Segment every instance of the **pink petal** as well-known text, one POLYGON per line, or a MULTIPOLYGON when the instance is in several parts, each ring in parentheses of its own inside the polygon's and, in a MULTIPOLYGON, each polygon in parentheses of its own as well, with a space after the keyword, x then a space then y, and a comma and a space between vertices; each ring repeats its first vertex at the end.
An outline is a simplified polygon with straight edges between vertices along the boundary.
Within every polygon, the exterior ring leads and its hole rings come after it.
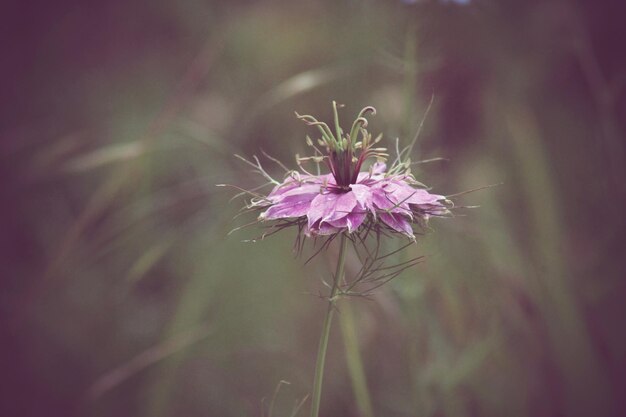
POLYGON ((347 228, 350 233, 356 230, 362 224, 368 214, 364 211, 359 212, 354 212, 340 219, 333 221, 327 222, 330 225, 337 228, 347 228))
POLYGON ((384 210, 392 208, 396 204, 390 200, 386 192, 382 189, 378 188, 372 190, 372 201, 377 208, 384 210))
POLYGON ((400 214, 388 213, 380 213, 380 219, 391 228, 396 231, 404 234, 411 238, 414 238, 413 231, 411 227, 410 223, 406 217, 400 214))
POLYGON ((313 234, 322 235, 330 235, 338 233, 342 230, 341 229, 330 225, 327 223, 321 223, 317 229, 313 229, 315 233, 313 234))
POLYGON ((312 228, 313 224, 317 223, 324 217, 328 214, 334 205, 334 201, 336 197, 336 194, 330 193, 324 194, 319 194, 312 200, 310 208, 307 214, 308 220, 308 224, 309 228, 312 228))
POLYGON ((369 186, 361 184, 352 184, 351 189, 359 205, 372 211, 374 211, 372 196, 372 190, 369 186))
POLYGON ((357 201, 355 196, 353 192, 347 192, 345 193, 337 194, 334 207, 332 211, 322 221, 331 221, 336 220, 349 215, 357 205, 357 201))
POLYGON ((381 188, 374 188, 372 194, 372 199, 376 207, 381 210, 396 213, 402 213, 410 217, 411 213, 409 209, 409 205, 405 202, 401 202, 393 193, 381 188))
POLYGON ((297 218, 306 215, 311 205, 311 200, 300 200, 298 201, 290 202, 273 205, 260 215, 263 220, 269 220, 283 218, 297 218))
POLYGON ((307 214, 309 228, 312 228, 315 223, 333 221, 346 216, 351 213, 357 203, 356 198, 352 192, 346 193, 330 193, 317 195, 313 200, 309 211, 307 214))

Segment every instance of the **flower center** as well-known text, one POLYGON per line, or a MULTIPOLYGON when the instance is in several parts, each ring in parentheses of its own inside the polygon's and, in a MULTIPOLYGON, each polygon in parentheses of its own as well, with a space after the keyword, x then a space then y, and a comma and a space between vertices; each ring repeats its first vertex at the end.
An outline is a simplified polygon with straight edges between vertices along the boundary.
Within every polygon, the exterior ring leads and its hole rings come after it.
POLYGON ((309 115, 296 115, 308 125, 316 126, 323 136, 317 142, 322 149, 321 151, 307 135, 307 144, 313 148, 315 152, 314 156, 307 158, 299 158, 298 162, 306 160, 312 160, 317 163, 324 161, 335 179, 337 192, 350 192, 350 185, 357 182, 360 170, 364 162, 369 158, 385 159, 388 155, 385 148, 375 148, 374 145, 381 139, 381 135, 372 140, 372 135, 366 130, 368 122, 365 116, 369 113, 375 114, 376 110, 372 107, 366 107, 362 109, 354 121, 349 133, 345 133, 340 126, 337 108, 337 103, 333 100, 334 126, 334 133, 327 124, 309 115))

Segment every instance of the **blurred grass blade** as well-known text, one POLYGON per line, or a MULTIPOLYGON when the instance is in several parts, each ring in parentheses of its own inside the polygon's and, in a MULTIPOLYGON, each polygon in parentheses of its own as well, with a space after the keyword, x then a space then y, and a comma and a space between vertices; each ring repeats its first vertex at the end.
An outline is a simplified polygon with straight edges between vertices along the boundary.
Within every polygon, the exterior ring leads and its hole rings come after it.
POLYGON ((128 279, 131 284, 134 284, 147 274, 167 253, 168 251, 176 241, 176 238, 171 237, 168 239, 162 239, 144 252, 144 254, 137 259, 130 268, 128 274, 128 279))
POLYGON ((145 154, 147 150, 146 142, 138 141, 134 141, 127 143, 109 145, 73 159, 68 162, 65 167, 66 171, 72 173, 80 173, 98 168, 110 164, 118 162, 129 161, 139 157, 145 154))
POLYGON ((528 276, 547 327, 553 355, 561 374, 566 404, 567 415, 584 417, 592 415, 613 415, 610 410, 612 406, 610 386, 591 341, 591 336, 570 285, 568 264, 564 251, 565 245, 558 191, 554 183, 550 162, 546 158, 547 153, 541 146, 541 132, 532 111, 518 104, 516 96, 503 113, 512 139, 513 149, 520 171, 524 174, 523 189, 519 190, 523 194, 530 213, 530 235, 535 243, 531 248, 531 255, 535 260, 528 265, 528 276))
POLYGON ((359 349, 359 343, 356 331, 353 308, 351 304, 352 300, 348 300, 342 304, 339 316, 342 335, 344 340, 345 352, 349 373, 356 402, 361 416, 366 417, 373 417, 374 415, 367 383, 366 375, 363 366, 362 356, 359 349))
POLYGON ((96 400, 109 391, 122 383, 129 378, 150 366, 180 351, 209 336, 212 332, 213 328, 207 325, 202 325, 181 333, 165 341, 150 348, 134 357, 129 361, 106 373, 93 383, 87 393, 87 399, 92 401, 96 400))
POLYGON ((309 91, 313 89, 341 78, 347 76, 354 71, 354 67, 342 65, 343 66, 325 67, 309 70, 298 74, 284 81, 262 96, 256 110, 261 112, 293 97, 309 91))

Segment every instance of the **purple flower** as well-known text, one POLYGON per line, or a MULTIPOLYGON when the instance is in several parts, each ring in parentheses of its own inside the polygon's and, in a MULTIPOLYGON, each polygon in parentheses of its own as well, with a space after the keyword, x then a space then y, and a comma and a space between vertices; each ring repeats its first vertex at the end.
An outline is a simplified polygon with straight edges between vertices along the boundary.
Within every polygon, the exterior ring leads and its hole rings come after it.
POLYGON ((264 171, 255 157, 256 165, 248 161, 275 186, 267 196, 256 195, 247 208, 262 211, 259 217, 260 221, 277 221, 279 229, 296 224, 306 236, 326 236, 346 232, 367 231, 400 233, 415 240, 413 225, 423 225, 430 216, 441 216, 449 214, 445 196, 428 193, 413 177, 410 171, 411 164, 408 155, 412 146, 405 148, 397 157, 389 169, 383 161, 388 156, 385 148, 374 147, 380 140, 380 136, 373 140, 367 129, 366 113, 376 114, 373 107, 364 108, 353 123, 350 132, 346 134, 339 125, 337 106, 333 101, 335 120, 335 132, 311 116, 297 116, 304 122, 318 128, 323 137, 317 141, 319 147, 307 136, 307 144, 314 149, 314 155, 306 158, 296 157, 301 170, 289 172, 282 182, 274 180, 264 171), (303 162, 312 162, 316 164, 318 174, 312 174, 304 168, 303 162), (366 159, 377 159, 366 172, 361 170, 366 159), (325 164, 330 172, 326 174, 319 174, 321 164, 325 164))
POLYGON ((414 240, 412 223, 422 223, 432 215, 445 215, 448 209, 444 206, 445 197, 415 187, 416 182, 407 174, 386 175, 386 163, 376 162, 369 171, 359 173, 355 181, 346 188, 340 187, 332 174, 320 175, 303 175, 293 172, 281 183, 276 186, 266 198, 255 202, 255 206, 265 209, 259 216, 260 220, 305 219, 304 232, 307 236, 330 235, 345 231, 351 233, 362 227, 374 227, 382 223, 389 231, 401 233, 414 240))
POLYGON ((283 180, 278 181, 267 173, 256 156, 250 161, 236 155, 266 179, 267 183, 249 191, 235 186, 240 192, 237 196, 251 196, 243 212, 259 212, 257 221, 235 228, 232 232, 260 221, 267 224, 268 231, 252 241, 257 241, 287 228, 296 228, 298 232, 294 244, 294 252, 302 253, 307 241, 304 237, 323 238, 323 242, 308 259, 307 263, 329 246, 336 237, 340 237, 342 254, 349 241, 363 265, 350 281, 335 282, 330 299, 338 295, 369 295, 372 291, 421 261, 420 255, 394 265, 391 256, 415 242, 415 226, 418 232, 431 216, 449 216, 454 205, 443 195, 431 194, 411 173, 412 162, 409 157, 416 139, 402 150, 396 141, 396 156, 389 165, 385 162, 389 156, 385 148, 377 146, 382 136, 373 138, 367 130, 367 113, 375 114, 374 107, 366 107, 358 114, 349 131, 345 131, 340 127, 337 104, 333 101, 334 119, 333 129, 309 115, 296 115, 308 125, 316 127, 322 136, 314 142, 308 135, 305 143, 314 150, 310 157, 295 157, 299 170, 291 170, 273 157, 264 155, 287 172, 283 180), (394 234, 406 236, 411 240, 399 249, 386 253, 382 247, 380 237, 394 234), (257 191, 272 184, 272 190, 266 195, 257 191))

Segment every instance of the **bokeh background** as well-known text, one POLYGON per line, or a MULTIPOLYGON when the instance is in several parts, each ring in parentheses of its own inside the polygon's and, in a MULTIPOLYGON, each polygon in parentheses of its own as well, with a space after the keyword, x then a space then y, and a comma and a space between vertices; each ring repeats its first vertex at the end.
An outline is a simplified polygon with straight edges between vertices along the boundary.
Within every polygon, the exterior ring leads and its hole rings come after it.
MULTIPOLYGON (((241 242, 259 232, 254 228, 228 235, 229 230, 252 219, 234 218, 243 202, 228 202, 235 192, 214 186, 224 182, 251 188, 263 182, 232 154, 251 156, 263 150, 295 168, 294 153, 305 153, 304 135, 315 133, 294 118, 294 111, 330 118, 332 99, 345 104, 342 114, 346 121, 367 104, 378 108, 370 129, 406 144, 415 134, 432 97, 434 101, 414 150, 413 160, 446 158, 416 166, 416 176, 439 193, 452 194, 499 182, 504 185, 458 196, 457 205, 481 205, 452 219, 431 221, 432 230, 409 253, 426 259, 369 298, 351 300, 374 416, 626 416, 625 243, 626 26, 621 1, 371 1, 127 1, 91 2, 64 0, 2 3, 0 167, 0 416, 266 416, 276 389, 273 416, 289 416, 295 404, 310 392, 324 302, 316 296, 331 268, 333 249, 307 266, 292 251, 292 230, 255 244, 241 242)), ((322 407, 322 416, 358 416, 338 325, 332 333, 322 407)), ((280 168, 270 162, 267 170, 280 176, 280 168)), ((308 415, 308 401, 297 415, 308 415)))

